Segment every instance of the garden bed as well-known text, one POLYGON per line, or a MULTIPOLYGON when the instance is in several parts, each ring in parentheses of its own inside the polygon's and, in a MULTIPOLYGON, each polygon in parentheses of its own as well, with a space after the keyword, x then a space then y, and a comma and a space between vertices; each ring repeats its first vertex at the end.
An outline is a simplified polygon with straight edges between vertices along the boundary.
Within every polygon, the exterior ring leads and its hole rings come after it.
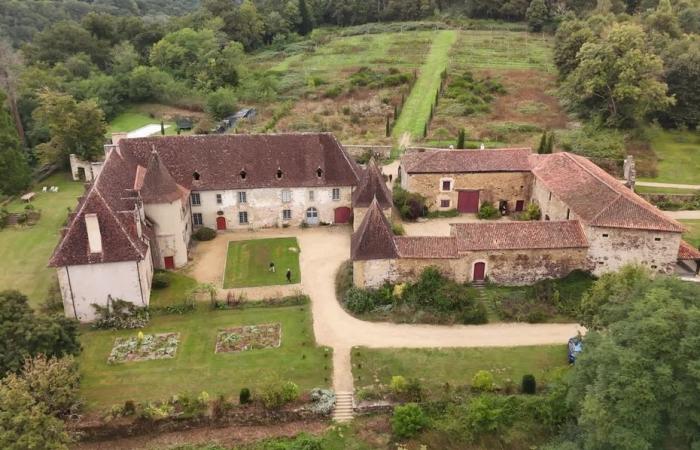
POLYGON ((270 324, 249 325, 225 329, 220 331, 217 336, 215 351, 217 353, 229 353, 268 348, 278 348, 281 344, 281 327, 280 323, 272 323, 270 324))
POLYGON ((179 333, 144 334, 141 340, 139 336, 123 337, 116 338, 115 343, 108 359, 108 364, 114 364, 126 362, 174 358, 176 353, 179 342, 179 333))

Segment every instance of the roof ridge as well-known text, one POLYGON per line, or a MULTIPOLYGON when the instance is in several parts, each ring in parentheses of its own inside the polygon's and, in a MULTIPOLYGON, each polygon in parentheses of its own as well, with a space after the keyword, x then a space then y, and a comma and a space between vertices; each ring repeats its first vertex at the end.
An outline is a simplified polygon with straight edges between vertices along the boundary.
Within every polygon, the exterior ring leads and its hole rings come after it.
POLYGON ((136 243, 132 238, 131 234, 125 229, 121 220, 116 214, 113 208, 109 203, 104 197, 98 188, 96 187, 97 194, 104 203, 106 205, 107 209, 112 216, 118 223, 121 230, 126 236, 132 246, 136 250, 139 255, 144 256, 138 247, 136 243))

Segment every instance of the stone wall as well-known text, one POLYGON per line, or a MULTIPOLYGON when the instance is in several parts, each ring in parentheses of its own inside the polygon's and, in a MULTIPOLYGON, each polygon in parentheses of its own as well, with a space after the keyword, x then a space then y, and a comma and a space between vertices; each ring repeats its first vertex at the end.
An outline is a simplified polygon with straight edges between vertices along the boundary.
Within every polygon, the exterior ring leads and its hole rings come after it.
POLYGON ((531 196, 532 174, 528 172, 501 172, 479 173, 445 174, 407 174, 403 170, 402 175, 402 186, 409 191, 418 193, 426 197, 430 210, 444 210, 457 208, 458 190, 480 190, 480 204, 487 202, 491 203, 498 207, 499 201, 506 200, 510 211, 514 211, 517 200, 528 201, 531 196), (442 190, 443 181, 451 180, 451 188, 448 192, 442 190), (444 207, 440 206, 442 200, 449 200, 449 205, 444 207))
POLYGON ((531 200, 539 205, 543 219, 544 221, 548 216, 550 220, 556 221, 563 220, 577 220, 578 218, 574 212, 562 201, 547 188, 539 179, 535 179, 534 181, 531 200))
POLYGON ((391 153, 392 146, 386 145, 365 145, 343 144, 344 148, 349 155, 355 159, 363 157, 368 151, 372 152, 376 159, 385 159, 389 157, 391 153))
POLYGON ((397 259, 383 259, 381 260, 359 260, 353 261, 353 282, 355 286, 367 288, 380 286, 385 282, 395 283, 400 278, 397 269, 397 259))
POLYGON ((86 181, 88 182, 94 180, 97 176, 102 167, 103 163, 102 161, 92 162, 83 160, 74 154, 70 154, 69 157, 72 179, 75 181, 86 181))
POLYGON ((351 207, 352 187, 340 187, 340 200, 332 200, 332 187, 290 188, 274 188, 252 189, 246 190, 246 203, 240 203, 238 197, 239 190, 199 191, 201 205, 192 205, 192 213, 201 213, 203 218, 203 226, 217 229, 217 217, 225 217, 227 229, 243 229, 272 227, 286 225, 294 226, 299 225, 306 219, 306 212, 308 208, 314 207, 318 212, 319 222, 334 223, 335 209, 339 207, 351 207), (239 214, 245 210, 248 214, 248 224, 239 224, 239 214), (290 201, 286 202, 282 200, 282 191, 290 191, 290 201), (283 211, 287 209, 291 210, 291 219, 287 220, 283 219, 283 211), (221 203, 217 203, 217 194, 221 194, 221 203))
POLYGON ((665 273, 673 273, 677 258, 681 237, 680 233, 597 227, 585 226, 584 229, 590 245, 589 256, 593 269, 594 274, 599 275, 607 272, 619 270, 624 265, 634 263, 643 265, 654 272, 665 273))

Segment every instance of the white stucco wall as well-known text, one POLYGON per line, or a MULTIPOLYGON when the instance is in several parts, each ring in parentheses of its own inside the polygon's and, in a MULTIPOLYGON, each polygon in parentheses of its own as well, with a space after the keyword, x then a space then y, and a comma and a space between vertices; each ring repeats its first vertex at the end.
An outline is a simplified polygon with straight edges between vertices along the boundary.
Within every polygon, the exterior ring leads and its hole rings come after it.
POLYGON ((191 231, 191 224, 188 204, 183 205, 179 199, 174 202, 158 204, 148 204, 144 205, 145 214, 154 225, 158 247, 158 257, 159 261, 155 264, 159 268, 165 268, 163 258, 173 256, 176 267, 181 267, 188 263, 188 245, 190 241, 191 231))
POLYGON ((75 318, 83 322, 88 322, 95 319, 93 304, 106 305, 109 294, 114 299, 120 299, 131 302, 140 307, 148 306, 150 298, 150 281, 153 273, 149 253, 145 259, 139 262, 131 261, 112 263, 90 264, 61 267, 57 269, 58 279, 64 302, 64 312, 67 317, 75 318))
POLYGON ((653 272, 664 273, 673 273, 677 258, 681 237, 681 233, 664 232, 584 226, 584 230, 590 245, 589 250, 589 258, 594 266, 593 273, 597 275, 616 270, 627 264, 641 264, 653 272))
POLYGON ((320 188, 276 188, 254 189, 245 190, 247 202, 243 203, 238 202, 238 190, 208 191, 199 191, 201 205, 192 205, 192 213, 202 213, 203 226, 217 229, 216 219, 220 216, 217 212, 222 211, 226 221, 227 229, 242 229, 280 226, 284 224, 298 225, 305 220, 306 210, 310 207, 315 207, 318 211, 319 222, 333 223, 335 209, 339 207, 351 207, 352 187, 340 187, 340 200, 332 200, 332 187, 320 188), (248 224, 239 224, 239 211, 246 211, 248 215, 248 224), (287 190, 291 192, 291 199, 288 203, 282 201, 282 190, 287 190), (282 213, 284 209, 290 209, 292 214, 291 220, 283 220, 282 213), (218 204, 216 200, 216 194, 222 194, 222 203, 218 204), (313 191, 314 199, 310 200, 309 191, 313 191))

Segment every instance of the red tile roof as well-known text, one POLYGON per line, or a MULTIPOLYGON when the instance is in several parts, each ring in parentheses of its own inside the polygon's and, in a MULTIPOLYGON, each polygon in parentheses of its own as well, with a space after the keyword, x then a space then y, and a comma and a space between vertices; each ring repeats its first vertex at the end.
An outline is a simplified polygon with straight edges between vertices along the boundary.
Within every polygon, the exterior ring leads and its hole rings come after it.
POLYGON ((591 226, 638 229, 677 232, 683 232, 682 224, 669 218, 656 208, 637 195, 613 177, 586 158, 572 154, 563 152, 549 155, 539 155, 531 160, 534 165, 533 174, 560 200, 564 203, 584 222, 591 226))
POLYGON ((361 173, 360 169, 330 133, 292 133, 286 134, 241 134, 227 135, 154 137, 120 140, 119 146, 122 151, 133 156, 140 165, 146 167, 153 149, 157 151, 162 162, 177 183, 191 191, 237 189, 291 187, 357 186, 361 173), (277 177, 278 169, 282 174, 281 179, 277 177), (245 179, 240 175, 245 171, 245 179))
MULTIPOLYGON (((158 153, 154 150, 151 155, 140 189, 141 196, 145 204, 154 203, 169 203, 186 198, 189 193, 187 189, 177 184, 160 159, 158 153)), ((138 184, 139 172, 137 169, 136 184, 138 184)))
POLYGON ((389 222, 382 212, 376 199, 371 202, 359 228, 353 234, 351 240, 351 254, 352 260, 364 260, 387 259, 397 258, 399 254, 389 222))
POLYGON ((449 150, 427 149, 423 152, 414 152, 405 154, 401 160, 402 167, 409 173, 459 173, 482 172, 525 172, 530 171, 529 157, 531 153, 530 148, 507 148, 505 149, 473 150, 449 150))
POLYGON ((678 260, 700 260, 700 250, 689 243, 683 240, 681 240, 678 253, 678 260))
POLYGON ((353 193, 352 198, 353 207, 368 207, 375 197, 382 209, 391 208, 393 204, 392 194, 388 188, 382 174, 372 158, 365 169, 362 173, 359 184, 353 193))
POLYGON ((553 249, 576 248, 585 248, 589 246, 586 236, 579 221, 537 221, 519 222, 513 221, 499 222, 482 222, 451 224, 451 234, 457 241, 458 252, 463 252, 483 250, 553 249))
POLYGON ((455 237, 422 236, 408 237, 403 236, 394 238, 398 251, 399 256, 403 258, 430 259, 451 259, 458 258, 457 243, 455 237))

